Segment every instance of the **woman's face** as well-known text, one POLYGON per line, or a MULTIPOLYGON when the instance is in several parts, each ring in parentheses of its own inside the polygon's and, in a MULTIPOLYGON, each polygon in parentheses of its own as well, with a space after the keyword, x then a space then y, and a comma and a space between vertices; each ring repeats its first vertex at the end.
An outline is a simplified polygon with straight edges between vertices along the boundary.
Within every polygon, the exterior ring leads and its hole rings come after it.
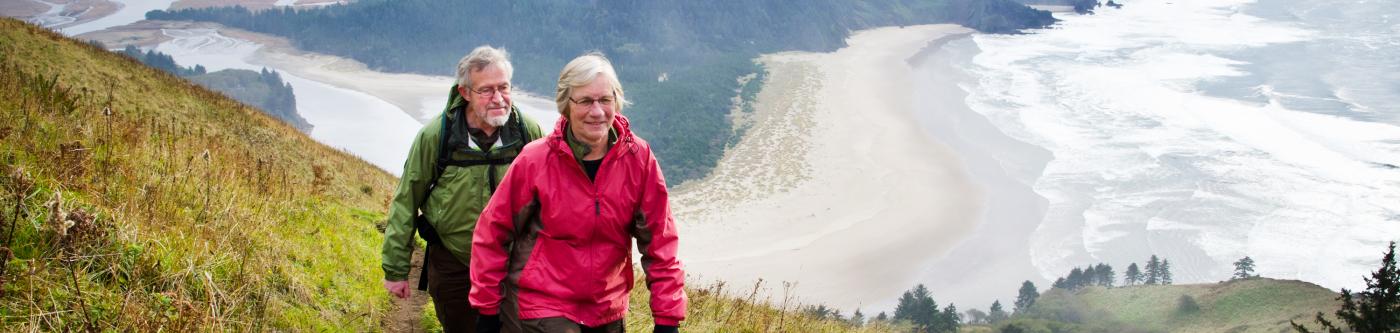
POLYGON ((615 118, 617 103, 613 94, 613 86, 603 75, 599 75, 591 83, 584 86, 575 88, 571 91, 569 117, 570 128, 576 138, 588 144, 606 144, 608 133, 615 118))

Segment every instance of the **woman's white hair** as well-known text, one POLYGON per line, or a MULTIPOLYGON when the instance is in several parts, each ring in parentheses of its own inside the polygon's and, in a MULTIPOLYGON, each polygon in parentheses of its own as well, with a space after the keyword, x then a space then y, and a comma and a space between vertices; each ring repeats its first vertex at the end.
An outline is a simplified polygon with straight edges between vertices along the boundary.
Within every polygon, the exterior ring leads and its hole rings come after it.
POLYGON ((558 110, 561 116, 567 117, 571 103, 569 99, 574 89, 590 84, 602 74, 611 84, 616 105, 616 112, 621 113, 625 105, 629 104, 625 97, 624 91, 613 66, 603 53, 597 51, 593 51, 578 57, 567 63, 561 72, 556 88, 556 102, 558 110))
POLYGON ((472 88, 469 76, 470 73, 480 71, 487 67, 493 65, 497 66, 504 72, 508 81, 513 75, 513 67, 509 59, 509 55, 504 49, 500 49, 485 45, 476 48, 471 52, 460 60, 457 66, 456 73, 456 80, 458 85, 470 89, 472 88))

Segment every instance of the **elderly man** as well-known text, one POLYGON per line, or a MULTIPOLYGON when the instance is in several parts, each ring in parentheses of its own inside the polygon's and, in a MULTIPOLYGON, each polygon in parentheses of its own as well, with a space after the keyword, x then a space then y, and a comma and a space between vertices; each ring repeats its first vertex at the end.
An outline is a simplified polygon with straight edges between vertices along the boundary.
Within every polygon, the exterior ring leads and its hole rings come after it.
POLYGON ((382 252, 382 267, 385 274, 384 287, 394 296, 405 298, 409 295, 408 275, 415 229, 427 243, 422 278, 417 289, 426 289, 433 299, 439 321, 446 332, 470 332, 475 330, 477 315, 467 302, 470 288, 469 263, 473 235, 478 217, 511 163, 526 144, 542 136, 538 124, 517 109, 510 101, 512 70, 506 51, 482 45, 458 62, 455 84, 449 94, 447 106, 443 113, 420 130, 409 152, 398 188, 391 203, 382 252))

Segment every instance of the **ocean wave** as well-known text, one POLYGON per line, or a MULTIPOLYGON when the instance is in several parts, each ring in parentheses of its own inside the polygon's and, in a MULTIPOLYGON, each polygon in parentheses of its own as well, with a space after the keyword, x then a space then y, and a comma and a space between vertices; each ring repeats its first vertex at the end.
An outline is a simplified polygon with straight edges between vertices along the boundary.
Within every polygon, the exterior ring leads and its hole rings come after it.
POLYGON ((1107 9, 1091 16, 1065 15, 1058 26, 1024 35, 978 35, 974 39, 980 50, 968 70, 977 80, 967 99, 970 108, 986 116, 1009 136, 1047 148, 1055 155, 1033 188, 1051 202, 1045 218, 1031 238, 1032 260, 1044 277, 1052 279, 1075 267, 1102 261, 1123 266, 1155 254, 1171 259, 1178 282, 1217 281, 1228 277, 1233 261, 1247 255, 1255 258, 1263 275, 1307 280, 1334 288, 1360 286, 1360 276, 1370 270, 1385 242, 1400 236, 1400 169, 1400 126, 1293 109, 1281 100, 1327 98, 1344 101, 1355 92, 1321 97, 1277 91, 1274 86, 1253 84, 1244 88, 1265 96, 1263 103, 1209 95, 1201 84, 1261 74, 1241 51, 1320 39, 1324 34, 1297 23, 1268 20, 1248 14, 1251 1, 1178 0, 1170 3, 1129 0, 1121 10, 1107 9))

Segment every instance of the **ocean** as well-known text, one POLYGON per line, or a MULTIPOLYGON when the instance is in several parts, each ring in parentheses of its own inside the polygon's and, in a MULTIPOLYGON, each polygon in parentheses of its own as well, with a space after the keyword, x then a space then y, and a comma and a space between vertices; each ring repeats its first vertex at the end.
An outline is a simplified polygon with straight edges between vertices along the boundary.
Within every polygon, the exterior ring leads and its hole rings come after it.
POLYGON ((1141 265, 1153 254, 1169 259, 1176 283, 1228 280, 1236 260, 1250 255, 1263 276, 1313 282, 1332 289, 1365 287, 1361 277, 1376 268, 1387 242, 1400 238, 1400 19, 1400 1, 1206 0, 1127 0, 1121 9, 1102 7, 1093 15, 1055 14, 1062 22, 1050 28, 1019 35, 980 34, 949 43, 945 49, 968 77, 962 85, 968 107, 988 120, 1006 136, 1048 150, 1051 156, 1030 187, 1049 204, 1028 240, 1031 262, 1045 280, 1053 280, 1077 266, 1108 262, 1121 272, 1133 261, 1141 265))

